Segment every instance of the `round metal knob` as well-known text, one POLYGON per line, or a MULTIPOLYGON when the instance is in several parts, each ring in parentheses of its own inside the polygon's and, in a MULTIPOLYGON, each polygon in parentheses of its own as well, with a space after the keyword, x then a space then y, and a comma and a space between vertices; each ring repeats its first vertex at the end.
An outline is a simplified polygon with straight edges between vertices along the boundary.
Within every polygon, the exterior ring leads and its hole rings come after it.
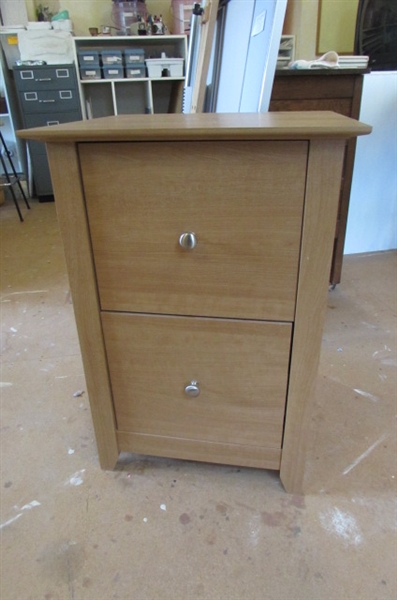
POLYGON ((200 394, 200 390, 197 384, 197 381, 191 381, 190 384, 185 387, 185 393, 190 397, 196 397, 200 394))
POLYGON ((191 232, 186 232, 182 234, 181 234, 179 238, 179 245, 183 248, 189 250, 194 248, 197 244, 197 239, 195 233, 191 232))

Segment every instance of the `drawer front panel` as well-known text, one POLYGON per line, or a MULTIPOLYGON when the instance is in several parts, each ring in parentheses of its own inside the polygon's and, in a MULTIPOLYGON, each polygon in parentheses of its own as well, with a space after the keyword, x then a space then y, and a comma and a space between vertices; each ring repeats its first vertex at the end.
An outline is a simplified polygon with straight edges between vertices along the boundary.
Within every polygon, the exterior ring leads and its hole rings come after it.
POLYGON ((291 325, 286 323, 266 323, 247 321, 102 313, 102 321, 118 430, 123 432, 262 447, 281 448, 290 349, 291 325), (192 382, 196 382, 200 394, 194 397, 185 388, 192 382))
POLYGON ((38 91, 30 91, 20 92, 20 98, 21 104, 25 113, 50 113, 62 111, 74 110, 78 109, 79 105, 78 93, 77 90, 64 89, 60 90, 38 91))
POLYGON ((331 111, 336 112, 345 116, 351 116, 352 108, 352 99, 348 98, 327 98, 323 99, 296 99, 274 100, 270 101, 270 111, 276 112, 281 111, 331 111))
POLYGON ((218 142, 202 142, 87 144, 79 144, 86 201, 102 308, 108 310, 227 317, 289 321, 293 320, 299 257, 307 152, 307 142, 218 142), (179 242, 182 233, 194 233, 198 244, 189 250, 182 247, 179 242))
POLYGON ((16 83, 19 90, 34 91, 54 89, 71 89, 76 87, 76 79, 74 67, 66 66, 56 66, 58 67, 36 68, 25 67, 20 69, 14 69, 16 83))
POLYGON ((275 77, 271 98, 272 100, 303 99, 348 98, 353 98, 356 79, 357 75, 309 75, 305 76, 301 73, 298 75, 275 77))

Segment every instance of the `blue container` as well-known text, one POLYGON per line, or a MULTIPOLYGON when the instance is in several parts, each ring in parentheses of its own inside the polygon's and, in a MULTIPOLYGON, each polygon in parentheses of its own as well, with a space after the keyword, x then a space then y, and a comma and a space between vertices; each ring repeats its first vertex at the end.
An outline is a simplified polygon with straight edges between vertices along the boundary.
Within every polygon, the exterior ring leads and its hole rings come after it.
POLYGON ((125 67, 126 78, 130 79, 139 78, 144 78, 146 75, 146 69, 145 65, 133 65, 129 64, 131 65, 125 67))
POLYGON ((81 80, 100 80, 101 78, 101 69, 99 65, 94 65, 90 66, 80 67, 80 76, 81 80))
POLYGON ((144 65, 145 58, 145 54, 143 49, 137 48, 130 48, 124 50, 124 58, 126 66, 139 65, 144 65))
POLYGON ((124 70, 122 65, 107 65, 102 67, 103 75, 104 79, 119 79, 124 78, 124 70))
POLYGON ((119 50, 102 50, 101 53, 102 64, 105 66, 120 65, 122 65, 122 52, 119 50))
POLYGON ((78 50, 78 58, 79 64, 81 67, 100 66, 100 56, 98 51, 90 50, 91 51, 82 50, 78 50))

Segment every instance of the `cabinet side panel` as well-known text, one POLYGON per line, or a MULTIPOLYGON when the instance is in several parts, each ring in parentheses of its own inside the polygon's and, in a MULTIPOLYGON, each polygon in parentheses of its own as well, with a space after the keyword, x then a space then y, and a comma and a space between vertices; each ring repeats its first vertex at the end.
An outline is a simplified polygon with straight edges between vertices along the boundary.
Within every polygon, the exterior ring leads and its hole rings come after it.
POLYGON ((326 305, 329 269, 331 262, 345 144, 343 140, 311 141, 309 150, 304 218, 294 333, 293 337, 289 387, 281 465, 281 479, 288 492, 300 493, 302 491, 306 454, 306 448, 310 430, 310 410, 313 400, 313 393, 318 364, 326 305))
POLYGON ((100 318, 97 292, 92 253, 80 175, 77 146, 70 144, 47 144, 47 150, 56 202, 56 206, 64 248, 78 332, 98 449, 101 466, 108 469, 114 468, 118 455, 118 448, 115 431, 115 420, 100 318))

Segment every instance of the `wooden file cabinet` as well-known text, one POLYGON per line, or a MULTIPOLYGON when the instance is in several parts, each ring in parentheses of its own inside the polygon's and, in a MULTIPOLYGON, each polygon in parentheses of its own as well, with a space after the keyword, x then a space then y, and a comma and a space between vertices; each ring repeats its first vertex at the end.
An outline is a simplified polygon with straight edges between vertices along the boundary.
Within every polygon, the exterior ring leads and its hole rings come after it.
POLYGON ((125 116, 27 131, 20 135, 46 141, 63 239, 100 458, 103 468, 113 468, 121 451, 281 470, 282 481, 288 490, 301 491, 304 468, 309 403, 317 367, 342 168, 345 139, 371 131, 369 127, 333 113, 292 114, 125 116))

